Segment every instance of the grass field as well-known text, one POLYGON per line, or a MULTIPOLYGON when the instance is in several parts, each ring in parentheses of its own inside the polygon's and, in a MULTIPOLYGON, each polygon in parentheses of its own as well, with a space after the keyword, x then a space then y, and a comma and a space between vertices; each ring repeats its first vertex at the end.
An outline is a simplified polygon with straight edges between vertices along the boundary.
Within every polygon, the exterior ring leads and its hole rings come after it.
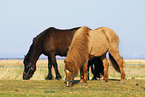
MULTIPOLYGON (((55 80, 46 81, 45 78, 47 75, 47 60, 39 60, 37 63, 37 69, 34 75, 31 79, 32 80, 22 80, 23 67, 23 63, 22 60, 0 60, 0 97, 9 96, 19 97, 19 96, 23 97, 28 96, 32 97, 44 96, 48 97, 53 96, 73 96, 77 97, 86 96, 97 97, 106 96, 113 97, 115 96, 120 97, 124 96, 131 97, 137 97, 135 96, 141 97, 145 97, 145 60, 124 60, 125 64, 125 69, 126 77, 125 84, 120 84, 119 79, 120 81, 120 74, 115 71, 112 67, 113 66, 109 66, 109 81, 106 83, 101 83, 100 80, 94 81, 88 81, 88 85, 86 86, 82 86, 79 82, 79 76, 75 78, 74 85, 74 86, 69 88, 65 86, 65 79, 64 81, 65 76, 64 69, 64 65, 63 60, 58 60, 59 68, 59 70, 63 78, 59 81, 55 80)), ((53 74, 55 78, 55 75, 54 71, 53 69, 53 74)))

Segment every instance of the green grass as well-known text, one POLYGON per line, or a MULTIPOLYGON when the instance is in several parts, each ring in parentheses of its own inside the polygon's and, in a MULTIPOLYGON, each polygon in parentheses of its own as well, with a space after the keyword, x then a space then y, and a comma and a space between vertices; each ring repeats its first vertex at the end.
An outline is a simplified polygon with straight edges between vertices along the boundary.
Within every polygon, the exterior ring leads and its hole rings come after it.
MULTIPOLYGON (((58 60, 59 68, 59 70, 63 78, 59 81, 55 80, 46 81, 45 78, 47 75, 47 60, 39 60, 37 63, 37 69, 33 77, 29 80, 22 80, 23 67, 23 63, 22 60, 0 60, 0 97, 10 96, 19 97, 27 97, 25 96, 34 97, 39 97, 41 96, 45 97, 58 96, 62 96, 67 97, 65 96, 78 97, 86 96, 97 97, 106 97, 104 96, 110 97, 115 96, 120 97, 124 96, 131 97, 137 97, 135 96, 141 97, 145 97, 145 65, 127 65, 126 63, 125 69, 126 77, 125 84, 120 84, 120 74, 115 71, 112 66, 109 66, 109 81, 105 83, 101 83, 101 81, 100 80, 94 81, 88 81, 88 85, 86 86, 82 86, 79 82, 79 76, 75 78, 74 85, 73 87, 65 87, 65 79, 64 81, 65 76, 64 69, 64 65, 63 60, 58 60)), ((53 75, 55 78, 55 73, 53 68, 53 75)))
POLYGON ((134 97, 138 96, 139 97, 144 97, 145 95, 145 80, 139 80, 133 79, 127 80, 126 79, 125 84, 120 84, 118 80, 113 80, 113 79, 106 83, 102 83, 98 80, 99 81, 88 81, 88 85, 87 86, 83 86, 77 82, 80 82, 77 80, 73 83, 75 83, 73 87, 65 87, 64 80, 57 81, 55 80, 48 81, 42 80, 30 80, 26 81, 22 80, 0 80, 0 95, 1 97, 8 96, 17 96, 22 97, 31 96, 35 97, 46 96, 50 97, 51 96, 61 96, 82 97, 87 96, 98 97, 96 96, 102 97, 100 96, 106 97, 104 96, 112 97, 116 96, 118 97, 122 97, 127 96, 134 97))

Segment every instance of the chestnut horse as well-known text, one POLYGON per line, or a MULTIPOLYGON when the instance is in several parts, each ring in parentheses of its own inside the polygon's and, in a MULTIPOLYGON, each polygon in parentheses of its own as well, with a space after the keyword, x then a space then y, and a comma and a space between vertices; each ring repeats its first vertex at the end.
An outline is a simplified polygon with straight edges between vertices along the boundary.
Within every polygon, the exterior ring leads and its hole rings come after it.
POLYGON ((49 80, 51 80, 53 78, 52 73, 52 66, 54 67, 56 75, 56 79, 60 79, 62 78, 58 70, 58 66, 56 60, 56 55, 65 56, 67 55, 68 48, 71 43, 73 36, 77 29, 81 28, 79 27, 78 27, 70 29, 63 30, 57 29, 53 27, 51 27, 45 30, 36 37, 33 39, 33 43, 32 43, 28 52, 24 59, 24 66, 23 79, 25 79, 27 80, 31 78, 34 73, 36 69, 36 63, 40 55, 43 54, 47 56, 48 56, 48 76, 44 79, 49 80))
POLYGON ((64 61, 65 65, 66 81, 66 86, 72 86, 72 83, 76 74, 78 73, 78 70, 80 70, 81 80, 79 81, 83 83, 83 85, 87 85, 87 81, 88 79, 87 77, 88 71, 87 67, 88 61, 90 58, 99 57, 101 58, 104 68, 104 73, 103 82, 108 81, 108 68, 109 64, 106 57, 106 53, 109 52, 109 56, 111 60, 112 64, 116 71, 121 72, 121 83, 123 83, 125 76, 124 70, 123 67, 123 61, 119 54, 118 43, 119 45, 119 39, 117 35, 114 31, 109 28, 105 27, 101 27, 97 29, 94 30, 90 30, 88 27, 84 26, 77 30, 74 36, 66 57, 64 61))

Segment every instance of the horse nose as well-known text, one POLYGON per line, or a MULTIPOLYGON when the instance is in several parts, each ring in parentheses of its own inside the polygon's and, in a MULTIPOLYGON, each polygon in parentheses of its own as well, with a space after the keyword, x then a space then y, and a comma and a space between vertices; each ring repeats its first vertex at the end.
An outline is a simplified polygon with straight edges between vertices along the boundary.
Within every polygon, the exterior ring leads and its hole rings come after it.
POLYGON ((70 86, 68 82, 66 85, 66 87, 69 87, 70 86))
POLYGON ((68 81, 66 81, 66 87, 69 87, 70 85, 68 81))
POLYGON ((72 87, 72 83, 68 82, 66 82, 66 87, 72 87))
POLYGON ((23 80, 29 80, 30 78, 24 74, 23 75, 23 80))

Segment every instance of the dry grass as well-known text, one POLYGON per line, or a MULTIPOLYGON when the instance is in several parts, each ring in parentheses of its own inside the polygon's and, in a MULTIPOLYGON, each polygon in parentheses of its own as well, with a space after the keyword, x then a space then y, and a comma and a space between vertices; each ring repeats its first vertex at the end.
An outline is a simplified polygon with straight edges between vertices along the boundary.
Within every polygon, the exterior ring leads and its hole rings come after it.
MULTIPOLYGON (((0 60, 0 79, 14 79, 18 80, 22 79, 23 67, 23 60, 0 60)), ((125 64, 125 69, 126 77, 129 79, 141 78, 145 78, 145 67, 144 63, 145 65, 145 60, 141 60, 137 59, 138 60, 124 60, 125 64), (135 64, 140 64, 138 65, 134 65, 135 64), (130 64, 131 64, 133 65, 129 65, 130 64), (144 65, 141 65, 142 64, 144 65)), ((44 80, 47 75, 48 71, 47 66, 47 62, 49 61, 45 60, 39 60, 37 63, 37 68, 36 72, 35 72, 33 77, 30 79, 35 80, 44 80)), ((112 66, 109 66, 109 75, 110 77, 108 78, 120 78, 120 74, 115 71, 112 66)), ((64 70, 64 65, 63 60, 57 60, 57 61, 59 65, 59 70, 64 80, 65 75, 64 70)), ((52 73, 55 78, 55 73, 53 68, 52 73)))

